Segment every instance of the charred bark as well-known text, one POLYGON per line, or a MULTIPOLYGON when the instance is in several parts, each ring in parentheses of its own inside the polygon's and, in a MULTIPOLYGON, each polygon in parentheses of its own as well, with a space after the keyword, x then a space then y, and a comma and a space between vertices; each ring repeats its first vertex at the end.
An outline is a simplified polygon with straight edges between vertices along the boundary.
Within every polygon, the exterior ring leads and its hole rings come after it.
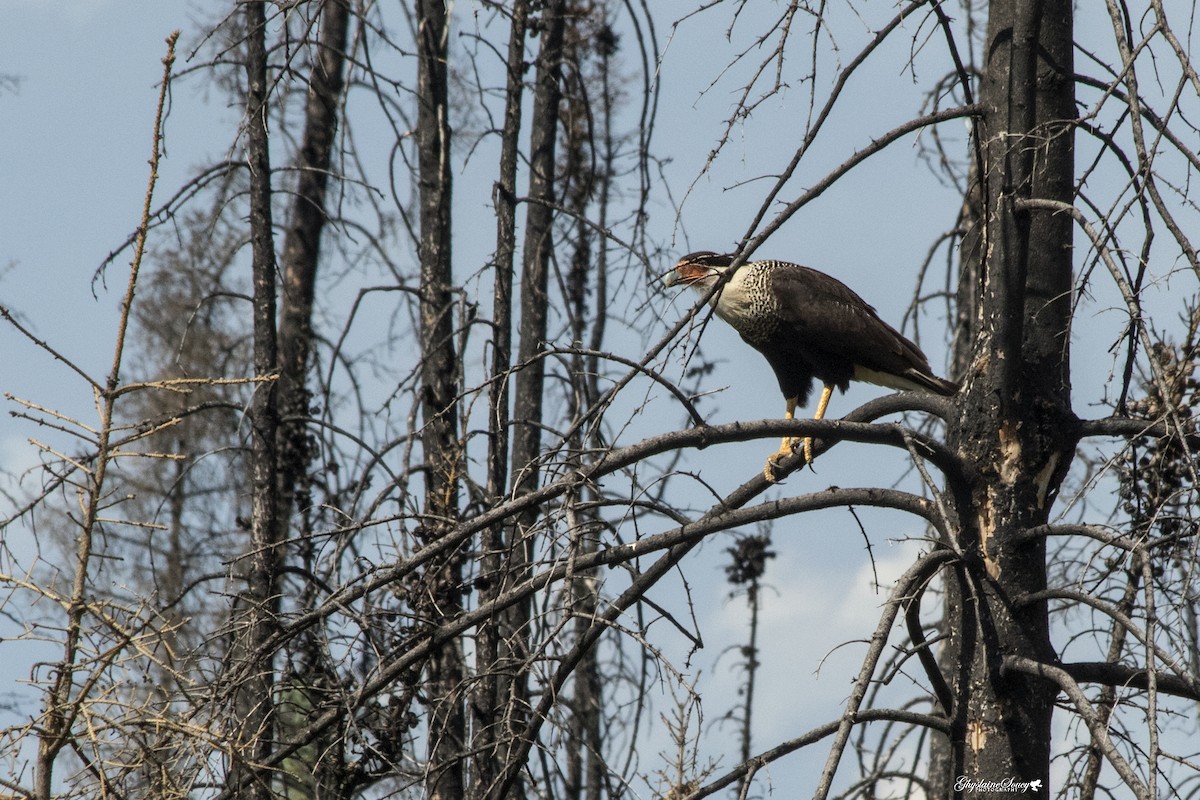
MULTIPOLYGON (((420 0, 417 4, 418 73, 417 145, 419 152, 420 279, 419 301, 421 361, 420 388, 425 488, 423 518, 417 535, 424 542, 435 542, 453 526, 458 512, 460 448, 457 425, 458 359, 454 334, 451 244, 451 174, 448 81, 449 17, 443 0, 420 0)), ((460 640, 447 640, 429 659, 426 669, 426 695, 429 708, 429 733, 426 790, 431 800, 458 800, 464 796, 466 725, 464 696, 465 672, 460 640)), ((453 550, 427 568, 416 613, 431 627, 462 614, 462 553, 453 550)))
MULTIPOLYGON (((541 18, 541 46, 537 60, 534 99, 531 114, 528 205, 519 301, 518 361, 512 401, 517 413, 512 421, 511 478, 513 495, 535 490, 539 482, 545 360, 538 357, 545 343, 548 315, 548 280, 553 244, 555 185, 555 154, 561 96, 561 68, 566 2, 554 0, 545 4, 541 18)), ((529 602, 524 602, 498 613, 491 633, 496 655, 491 671, 493 700, 490 732, 484 735, 490 752, 479 760, 477 787, 482 797, 520 797, 525 794, 519 782, 503 786, 514 753, 525 752, 514 739, 524 730, 529 711, 527 680, 529 602)), ((527 573, 533 547, 533 529, 539 513, 531 510, 505 526, 494 573, 485 578, 500 594, 527 573)))
POLYGON ((566 9, 564 0, 552 0, 544 5, 542 43, 537 62, 536 86, 531 121, 529 202, 524 243, 524 257, 520 295, 520 313, 518 359, 520 369, 515 380, 514 405, 520 412, 514 423, 512 470, 514 488, 518 493, 536 487, 540 473, 537 462, 541 447, 541 413, 543 401, 544 363, 537 357, 544 345, 548 314, 548 278, 552 252, 555 190, 555 155, 561 97, 561 71, 566 9))
MULTIPOLYGON (((302 140, 295 164, 297 177, 281 251, 281 279, 279 333, 280 354, 277 521, 280 541, 293 536, 298 542, 296 559, 307 576, 318 572, 309 516, 312 503, 310 473, 315 447, 309 423, 313 394, 307 378, 314 354, 313 305, 321 258, 322 234, 328 220, 327 196, 341 114, 347 44, 351 13, 348 0, 329 0, 321 6, 320 31, 310 69, 302 140)), ((296 712, 281 711, 281 731, 303 719, 312 709, 325 705, 338 678, 315 634, 303 636, 291 660, 294 672, 279 693, 290 699, 281 703, 296 712)), ((289 792, 325 793, 346 782, 350 770, 337 743, 345 732, 340 727, 302 760, 308 762, 285 773, 294 783, 289 792)), ((317 585, 305 580, 300 591, 302 608, 319 604, 317 585)))
POLYGON ((281 254, 282 285, 279 330, 280 369, 279 388, 281 423, 279 447, 279 525, 287 526, 294 508, 303 512, 311 503, 310 492, 305 476, 313 454, 307 421, 312 394, 306 382, 313 346, 312 311, 320 257, 321 236, 327 221, 326 199, 339 121, 344 78, 350 9, 346 0, 328 0, 321 13, 321 31, 311 69, 306 106, 303 138, 296 165, 297 179, 281 254))
MULTIPOLYGON (((516 247, 516 178, 520 144, 528 12, 528 2, 517 0, 511 8, 507 63, 504 116, 498 176, 493 191, 497 227, 494 278, 491 382, 489 390, 487 497, 497 502, 507 493, 510 425, 510 373, 512 366, 513 284, 516 247)), ((503 718, 513 680, 498 668, 501 661, 512 662, 513 653, 508 652, 512 634, 506 612, 492 624, 480 626, 476 639, 476 673, 479 680, 472 699, 472 742, 474 754, 470 793, 481 798, 496 781, 503 765, 502 740, 511 733, 503 718)), ((508 551, 505 523, 497 523, 482 534, 479 570, 481 603, 493 601, 510 585, 503 578, 508 551)))
MULTIPOLYGON (((276 445, 279 426, 276 382, 270 380, 256 385, 250 407, 250 443, 252 500, 251 535, 241 619, 232 649, 233 664, 240 679, 236 702, 240 727, 229 776, 232 791, 240 797, 272 799, 271 771, 259 765, 267 764, 274 746, 276 716, 273 702, 275 681, 273 659, 265 646, 278 624, 280 570, 281 566, 276 474, 278 463, 276 445)), ((266 377, 277 374, 275 255, 272 222, 268 116, 268 87, 265 2, 248 2, 245 7, 246 31, 246 144, 249 181, 249 212, 253 291, 253 355, 255 375, 266 377)))
MULTIPOLYGON (((602 16, 589 20, 572 21, 565 34, 564 57, 571 70, 565 78, 562 108, 562 173, 557 182, 566 188, 566 209, 574 221, 569 269, 565 277, 565 295, 571 342, 590 344, 591 353, 580 351, 570 354, 569 418, 574 421, 568 441, 572 464, 582 467, 607 446, 594 426, 581 424, 600 399, 598 352, 602 349, 607 318, 607 241, 593 235, 588 213, 594 202, 596 223, 602 231, 608 224, 608 185, 615 168, 615 145, 611 130, 613 95, 609 82, 610 58, 616 50, 616 39, 602 16), (595 60, 598 72, 593 74, 588 66, 595 60)), ((598 800, 608 788, 604 774, 604 678, 597 645, 584 651, 573 676, 566 725, 567 741, 563 780, 564 800, 598 800)), ((601 604, 599 589, 603 581, 597 569, 580 569, 564 589, 574 640, 583 642, 601 604)), ((590 487, 582 487, 571 513, 575 521, 569 545, 573 558, 588 558, 600 549, 605 523, 591 504, 598 499, 590 487)))
MULTIPOLYGON (((1021 531, 1045 523, 1072 454, 1068 344, 1072 282, 1071 219, 1027 210, 1021 202, 1034 197, 1071 202, 1073 195, 1072 7, 1069 1, 999 0, 991 5, 981 97, 984 112, 975 129, 982 158, 974 223, 979 239, 965 238, 962 301, 966 300, 959 343, 969 343, 970 365, 965 364, 957 417, 950 424, 949 441, 967 467, 968 485, 956 499, 960 526, 958 546, 965 556, 964 567, 948 578, 947 618, 950 622, 942 665, 957 665, 947 677, 956 699, 950 752, 933 764, 934 787, 954 794, 959 777, 969 782, 1049 780, 1050 721, 1057 689, 1041 678, 1004 671, 1001 660, 1010 655, 1054 663, 1046 604, 1023 599, 1047 586, 1045 540, 1020 537, 1021 531)), ((994 796, 977 790, 972 797, 994 796)))

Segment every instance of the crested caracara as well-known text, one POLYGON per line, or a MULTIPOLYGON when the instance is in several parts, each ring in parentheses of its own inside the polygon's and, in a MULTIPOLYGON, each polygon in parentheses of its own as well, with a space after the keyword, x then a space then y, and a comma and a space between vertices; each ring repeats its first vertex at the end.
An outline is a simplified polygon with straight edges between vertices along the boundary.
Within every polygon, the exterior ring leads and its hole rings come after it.
MULTIPOLYGON (((797 406, 806 403, 815 377, 825 385, 814 418, 823 419, 834 386, 845 392, 851 380, 865 381, 891 388, 949 396, 957 393, 958 385, 934 375, 921 349, 877 316, 876 310, 839 280, 818 271, 788 262, 768 260, 745 263, 735 271, 713 299, 716 314, 732 326, 747 343, 763 354, 772 368, 786 402, 786 418, 791 419, 797 406)), ((685 255, 663 280, 667 286, 683 284, 705 292, 726 275, 734 257, 705 251, 685 255)), ((785 437, 779 451, 769 458, 763 473, 772 482, 779 459, 791 453, 796 441, 785 437)), ((812 439, 803 439, 806 461, 812 462, 812 439)))

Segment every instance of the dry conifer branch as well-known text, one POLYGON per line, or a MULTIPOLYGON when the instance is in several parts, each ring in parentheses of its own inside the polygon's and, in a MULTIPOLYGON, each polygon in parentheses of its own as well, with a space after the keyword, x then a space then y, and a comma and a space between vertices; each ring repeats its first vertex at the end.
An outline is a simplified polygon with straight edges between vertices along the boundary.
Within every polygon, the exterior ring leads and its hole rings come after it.
POLYGON ((102 388, 98 382, 90 376, 81 368, 19 322, 5 306, 0 305, 0 316, 26 338, 30 340, 35 346, 48 353, 56 360, 62 363, 86 381, 97 391, 102 388))
POLYGON ((166 98, 170 84, 171 72, 175 59, 175 46, 181 33, 175 30, 167 38, 167 54, 163 59, 163 73, 154 121, 149 178, 132 261, 130 267, 126 292, 120 306, 120 314, 112 367, 108 377, 106 389, 108 393, 115 392, 118 386, 120 369, 124 352, 125 338, 128 327, 141 264, 144 256, 154 190, 157 179, 163 133, 162 126, 166 98))
MULTIPOLYGON (((104 671, 99 667, 81 684, 76 684, 76 676, 85 666, 82 654, 85 617, 93 607, 91 581, 93 542, 106 492, 107 468, 116 454, 109 442, 114 426, 114 408, 125 339, 145 245, 144 233, 152 200, 162 139, 162 117, 178 35, 176 31, 167 40, 167 56, 163 59, 164 71, 154 120, 150 174, 142 215, 142 232, 130 267, 129 280, 121 306, 111 370, 104 391, 98 388, 100 417, 93 466, 89 469, 76 462, 76 467, 88 474, 87 487, 81 498, 83 513, 77 534, 72 586, 65 610, 67 615, 61 657, 55 666, 54 677, 46 693, 37 753, 34 796, 42 800, 49 800, 54 790, 54 771, 60 752, 73 747, 73 727, 79 714, 92 700, 87 696, 104 671)), ((110 652, 109 660, 117 657, 118 649, 110 652)))
POLYGON ((244 378, 223 378, 215 377, 193 378, 175 378, 137 382, 123 385, 114 390, 117 396, 147 389, 156 389, 175 392, 187 393, 189 389, 196 387, 227 386, 236 386, 269 383, 279 380, 277 374, 251 376, 244 378))

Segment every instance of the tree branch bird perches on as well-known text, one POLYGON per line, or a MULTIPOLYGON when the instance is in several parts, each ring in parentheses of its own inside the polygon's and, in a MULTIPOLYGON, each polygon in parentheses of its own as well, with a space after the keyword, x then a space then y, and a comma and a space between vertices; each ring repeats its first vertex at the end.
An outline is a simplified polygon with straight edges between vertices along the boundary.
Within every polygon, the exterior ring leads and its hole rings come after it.
MULTIPOLYGON (((774 372, 786 402, 786 419, 792 419, 797 406, 806 403, 815 377, 825 385, 813 419, 823 419, 834 386, 845 392, 851 380, 865 381, 890 388, 949 396, 958 392, 958 384, 935 376, 922 350, 879 317, 874 308, 837 279, 815 270, 781 260, 750 261, 736 270, 711 300, 717 315, 733 327, 746 342, 764 355, 774 372)), ((685 285, 705 293, 728 274, 734 256, 702 251, 684 256, 664 278, 665 286, 685 285)), ((792 453, 797 441, 785 436, 779 451, 768 458, 763 475, 773 483, 780 459, 792 453)), ((802 440, 807 463, 813 462, 811 436, 802 440)))

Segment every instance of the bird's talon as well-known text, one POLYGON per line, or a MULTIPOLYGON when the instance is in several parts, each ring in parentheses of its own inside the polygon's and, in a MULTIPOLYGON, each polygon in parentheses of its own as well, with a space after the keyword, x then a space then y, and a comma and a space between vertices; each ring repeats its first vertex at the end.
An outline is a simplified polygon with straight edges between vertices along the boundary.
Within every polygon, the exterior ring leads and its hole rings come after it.
POLYGON ((774 483, 778 480, 775 475, 775 467, 774 458, 772 457, 767 460, 762 473, 765 479, 769 483, 774 483))
POLYGON ((813 451, 813 439, 811 437, 803 439, 803 447, 806 463, 812 470, 815 458, 813 451))
POLYGON ((776 483, 779 479, 777 472, 779 466, 778 462, 783 452, 770 456, 767 460, 762 474, 768 483, 776 483))

